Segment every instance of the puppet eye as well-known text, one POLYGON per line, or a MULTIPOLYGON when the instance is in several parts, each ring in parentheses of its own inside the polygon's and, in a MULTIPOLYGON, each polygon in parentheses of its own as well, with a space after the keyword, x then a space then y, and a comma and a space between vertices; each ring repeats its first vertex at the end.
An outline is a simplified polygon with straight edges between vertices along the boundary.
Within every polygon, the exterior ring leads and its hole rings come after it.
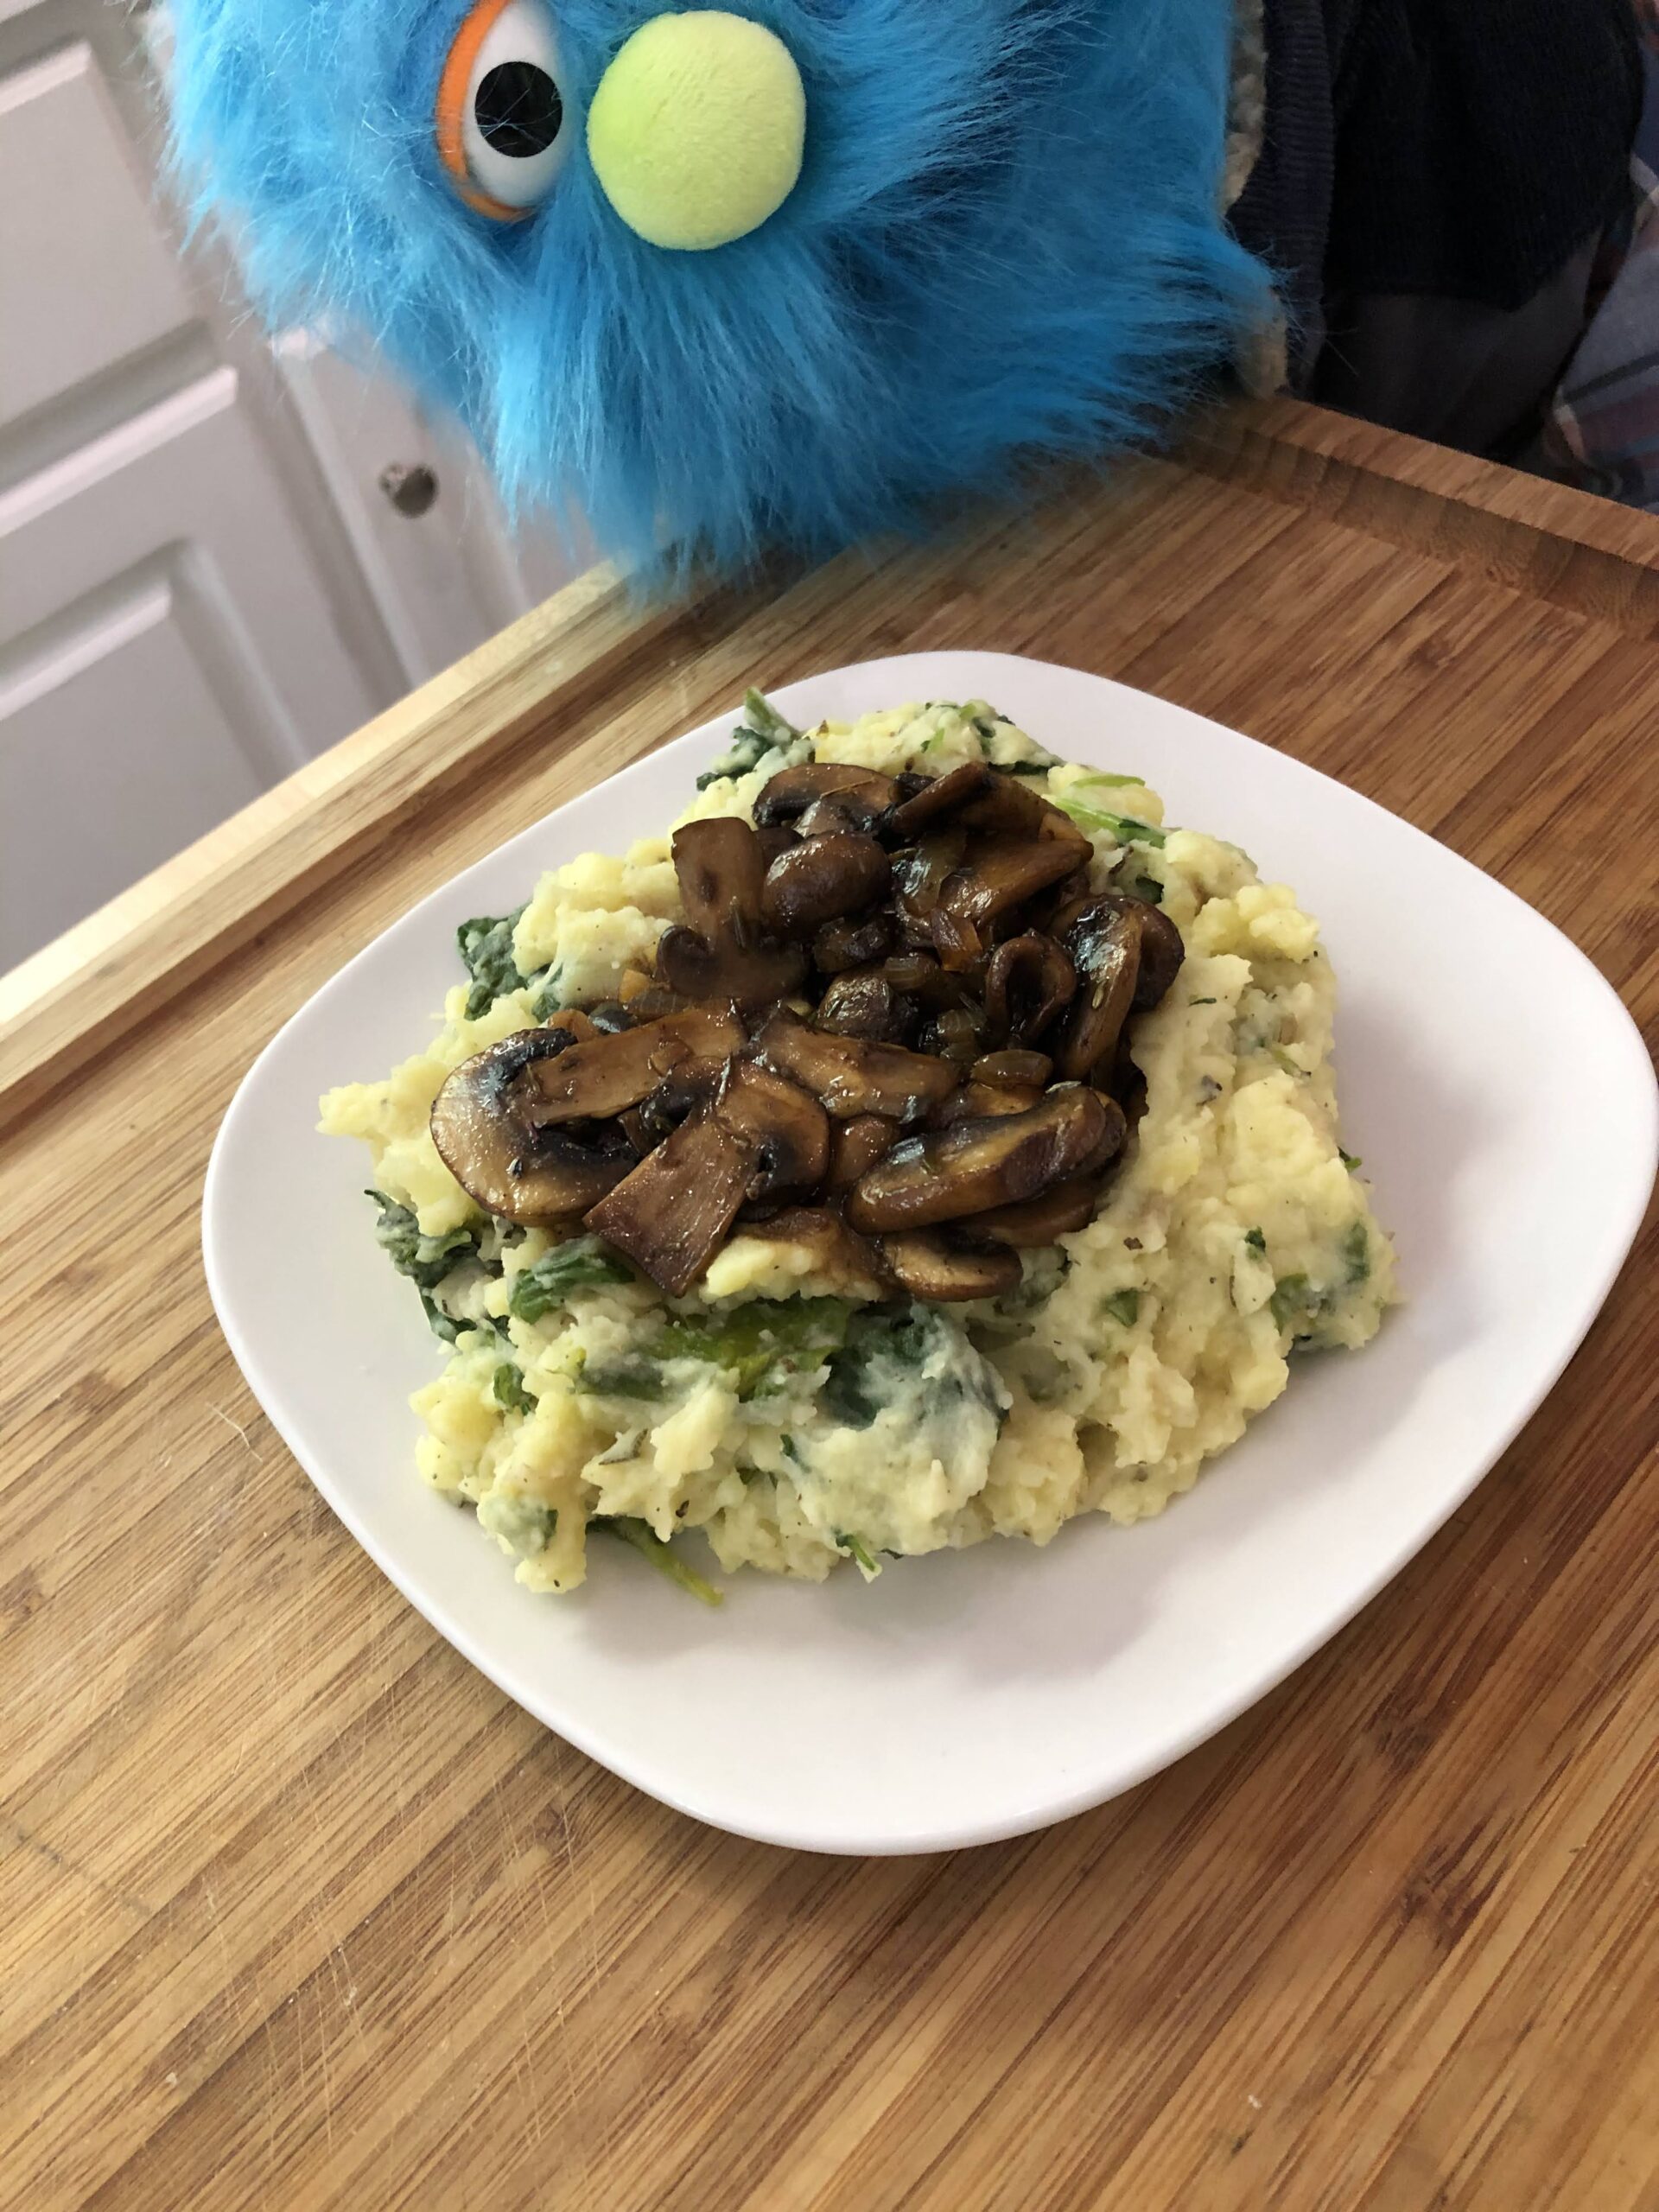
POLYGON ((462 199, 477 211, 500 220, 519 219, 549 195, 565 162, 575 132, 565 108, 554 25, 543 0, 476 0, 455 35, 440 78, 435 128, 440 159, 462 199))

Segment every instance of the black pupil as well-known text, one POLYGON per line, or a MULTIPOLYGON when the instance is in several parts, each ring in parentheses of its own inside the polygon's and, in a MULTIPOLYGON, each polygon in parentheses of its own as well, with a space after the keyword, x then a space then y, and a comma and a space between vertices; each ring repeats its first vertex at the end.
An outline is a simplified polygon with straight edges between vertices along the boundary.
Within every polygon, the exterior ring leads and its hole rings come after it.
POLYGON ((482 137, 494 151, 514 159, 527 159, 544 152, 555 142, 562 124, 563 111, 560 93, 551 76, 533 63, 513 60, 492 67, 480 84, 474 100, 474 116, 482 137))

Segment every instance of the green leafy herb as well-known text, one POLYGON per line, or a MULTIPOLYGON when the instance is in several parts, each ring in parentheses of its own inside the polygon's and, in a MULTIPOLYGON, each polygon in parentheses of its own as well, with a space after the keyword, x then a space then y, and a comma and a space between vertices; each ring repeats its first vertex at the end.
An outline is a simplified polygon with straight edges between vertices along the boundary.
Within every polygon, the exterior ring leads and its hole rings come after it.
POLYGON ((462 1255, 476 1251, 474 1234, 463 1227, 434 1236, 421 1232, 416 1214, 376 1189, 365 1192, 380 1210, 374 1234, 397 1269, 426 1291, 435 1287, 458 1263, 462 1255))
POLYGON ((1275 1325, 1281 1329, 1291 1325, 1297 1319, 1309 1317, 1313 1297, 1308 1276, 1304 1273, 1295 1273, 1281 1279, 1276 1285, 1270 1301, 1270 1311, 1275 1325))
POLYGON ((1351 1154, 1342 1149, 1339 1153, 1339 1157, 1344 1168, 1351 1173, 1357 1172, 1363 1165, 1363 1160, 1358 1156, 1351 1154))
POLYGON ((723 1602, 723 1594, 676 1554, 670 1544, 658 1538, 645 1521, 628 1516, 597 1517, 588 1524, 617 1536, 640 1554, 658 1573, 709 1607, 718 1608, 723 1602))
POLYGON ((1141 1293, 1136 1288, 1125 1288, 1113 1294, 1103 1301, 1102 1313, 1127 1328, 1134 1327, 1138 1320, 1141 1293))
POLYGON ((514 1492, 493 1490, 479 1500, 477 1510, 480 1524, 522 1557, 533 1557, 544 1549, 557 1528, 557 1510, 514 1492))
POLYGON ((861 1539, 855 1533, 837 1531, 834 1535, 834 1541, 838 1548, 848 1554, 855 1562, 867 1580, 874 1580, 882 1570, 861 1539))
POLYGON ((666 1383, 659 1363, 648 1359, 623 1357, 613 1361, 585 1363, 580 1372, 579 1388, 583 1393, 597 1396, 658 1398, 663 1396, 666 1383))
POLYGON ((798 1467, 804 1467, 804 1462, 798 1446, 791 1438, 785 1436, 780 1439, 780 1447, 783 1456, 798 1467))
POLYGON ((1056 805, 1087 832, 1109 834, 1119 844, 1141 844, 1160 848, 1166 842, 1165 830, 1129 817, 1099 808, 1073 797, 1073 790, 1051 794, 1056 805))
POLYGON ((1162 905, 1163 887, 1154 879, 1144 875, 1136 875, 1124 882, 1122 887, 1129 895, 1150 905, 1162 905))
POLYGON ((526 980, 517 966, 512 947, 513 933, 523 906, 508 916, 477 918, 462 923, 455 932, 459 952, 473 983, 466 1005, 467 1018, 472 1020, 482 1015, 499 995, 524 988, 526 980))
POLYGON ((1264 1232, 1259 1227, 1249 1230, 1246 1234, 1244 1242, 1251 1249, 1258 1253, 1265 1254, 1267 1248, 1264 1232))
POLYGON ((541 980, 531 1002, 531 1010, 537 1020, 547 1023, 562 1010, 562 969, 556 963, 542 972, 541 980))
POLYGON ((1357 1220, 1351 1225, 1344 1243, 1343 1249, 1348 1283, 1354 1284, 1364 1281, 1370 1273, 1370 1236, 1367 1224, 1363 1220, 1357 1220))
POLYGON ((741 1401, 782 1388, 791 1374, 818 1368, 844 1342, 851 1306, 835 1298, 793 1298, 780 1301, 753 1300, 719 1319, 707 1322, 689 1319, 670 1322, 653 1348, 666 1357, 690 1357, 715 1364, 736 1375, 741 1401))
POLYGON ((537 1401, 524 1387, 520 1370, 512 1363, 504 1362, 496 1366, 493 1376, 492 1394, 497 1404, 506 1409, 525 1413, 534 1411, 537 1401))
POLYGON ((718 780, 746 775, 760 766, 768 753, 786 747, 796 741, 799 734, 770 703, 759 690, 752 688, 745 694, 743 722, 734 730, 730 745, 696 780, 697 790, 704 790, 718 780))
POLYGON ((626 1265, 607 1251, 596 1238, 582 1237, 557 1245, 517 1274, 509 1300, 509 1312, 518 1319, 534 1323, 553 1308, 563 1304, 574 1291, 584 1287, 629 1282, 634 1279, 626 1265))

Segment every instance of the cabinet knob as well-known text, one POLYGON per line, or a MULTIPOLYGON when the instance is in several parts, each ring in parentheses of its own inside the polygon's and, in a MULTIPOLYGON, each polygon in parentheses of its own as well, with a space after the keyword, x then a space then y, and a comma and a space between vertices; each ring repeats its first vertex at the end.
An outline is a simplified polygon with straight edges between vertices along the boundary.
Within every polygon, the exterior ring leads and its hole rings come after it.
POLYGON ((384 468, 378 480, 379 486, 394 509, 404 517, 416 518, 429 512, 438 493, 438 480, 432 468, 423 463, 407 464, 394 462, 384 468))

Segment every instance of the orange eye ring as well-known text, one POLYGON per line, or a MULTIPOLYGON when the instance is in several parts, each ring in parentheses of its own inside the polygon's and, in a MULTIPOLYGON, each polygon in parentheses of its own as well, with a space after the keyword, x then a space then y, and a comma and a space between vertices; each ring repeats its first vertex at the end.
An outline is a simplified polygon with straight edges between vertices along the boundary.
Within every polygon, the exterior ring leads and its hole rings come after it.
POLYGON ((448 181, 466 206, 496 222, 518 222, 547 200, 572 152, 580 128, 569 104, 554 0, 474 0, 454 34, 437 83, 434 123, 435 148, 448 181))
POLYGON ((442 71, 435 101, 435 140, 439 158, 459 196, 475 212, 499 221, 521 221, 532 211, 527 207, 512 207, 481 191, 471 178, 463 147, 463 122, 474 68, 485 40, 510 0, 477 0, 458 29, 442 71))

